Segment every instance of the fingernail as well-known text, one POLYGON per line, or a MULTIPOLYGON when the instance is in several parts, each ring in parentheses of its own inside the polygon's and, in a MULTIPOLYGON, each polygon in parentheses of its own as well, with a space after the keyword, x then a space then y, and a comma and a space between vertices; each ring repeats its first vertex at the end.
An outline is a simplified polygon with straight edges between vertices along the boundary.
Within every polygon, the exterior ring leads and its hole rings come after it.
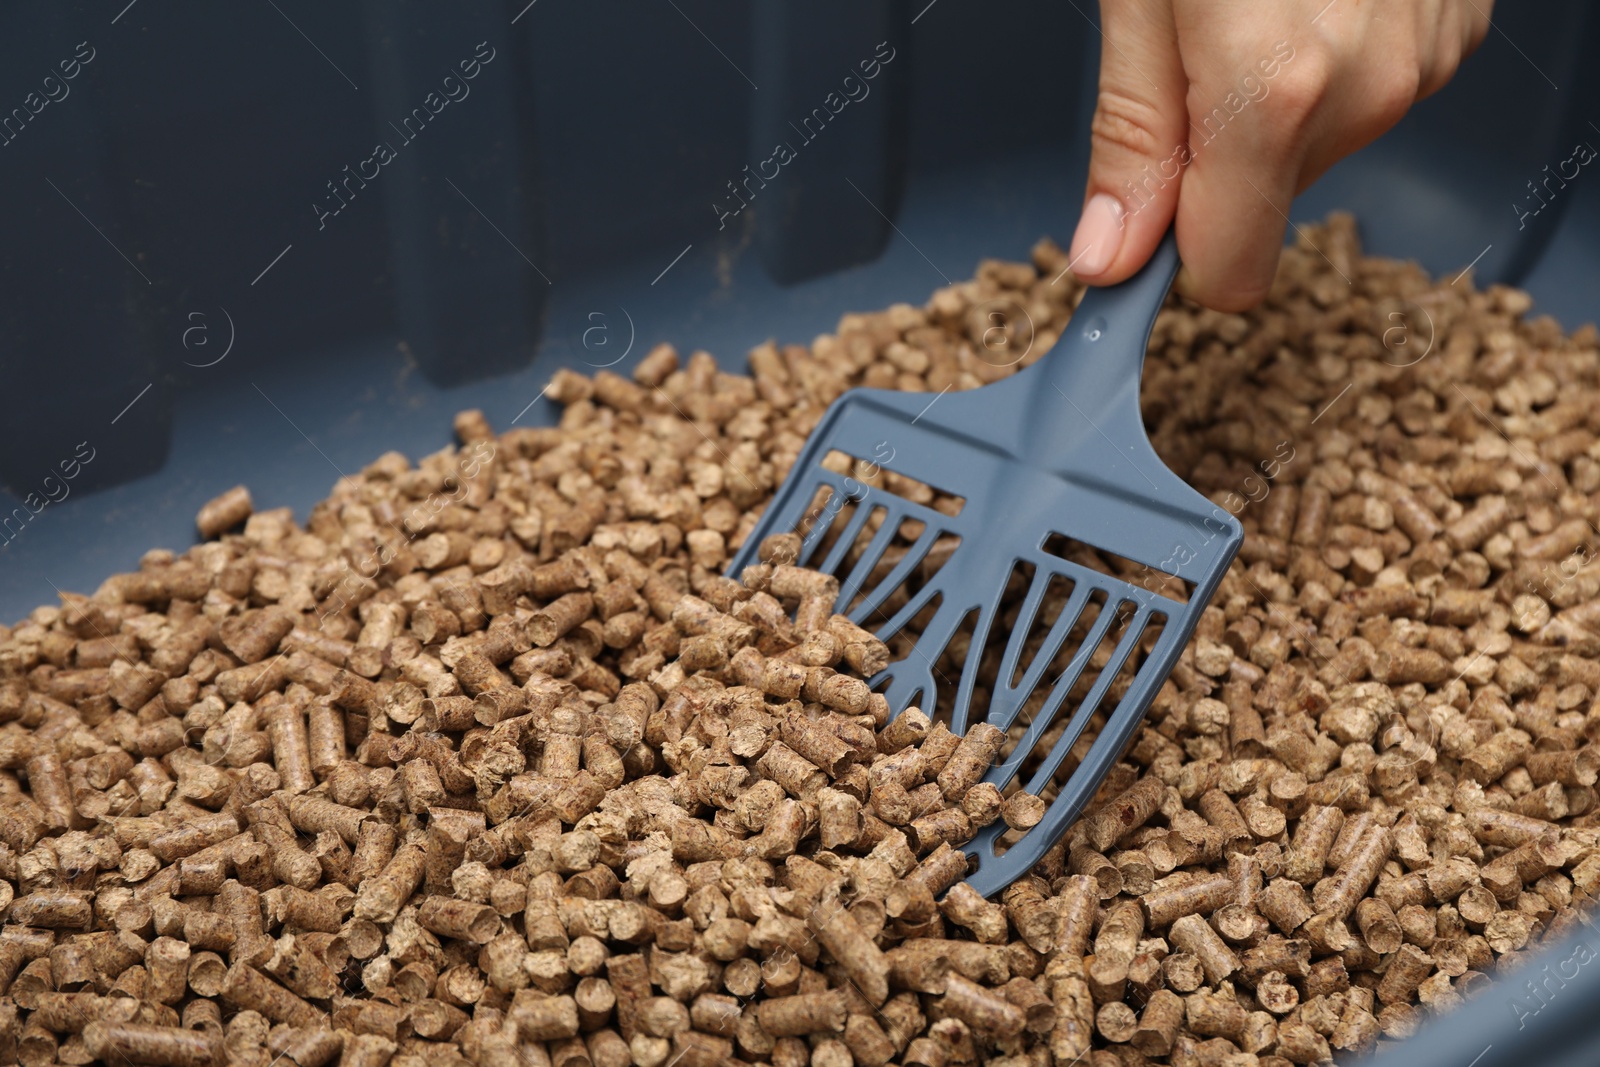
POLYGON ((1074 235, 1069 254, 1074 273, 1080 277, 1094 277, 1108 269, 1120 248, 1123 238, 1123 208, 1116 198, 1106 193, 1096 193, 1086 204, 1074 235))

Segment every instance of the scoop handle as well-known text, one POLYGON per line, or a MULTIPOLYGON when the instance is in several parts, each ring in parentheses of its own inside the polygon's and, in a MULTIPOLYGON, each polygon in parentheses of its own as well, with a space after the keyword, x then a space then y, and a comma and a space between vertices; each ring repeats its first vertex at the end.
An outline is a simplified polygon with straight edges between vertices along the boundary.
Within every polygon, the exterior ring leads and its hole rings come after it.
POLYGON ((1111 286, 1091 287, 1086 293, 1075 315, 1097 315, 1121 329, 1128 329, 1138 334, 1140 350, 1147 340, 1149 332, 1171 286, 1180 264, 1174 228, 1169 226, 1149 260, 1132 276, 1123 282, 1111 286))
POLYGON ((1119 284, 1089 288, 1053 350, 1016 378, 1027 380, 1029 391, 1043 392, 1059 403, 1058 391, 1087 413, 1101 412, 1130 390, 1136 398, 1147 343, 1154 324, 1180 264, 1174 231, 1169 227, 1149 260, 1136 274, 1119 284))

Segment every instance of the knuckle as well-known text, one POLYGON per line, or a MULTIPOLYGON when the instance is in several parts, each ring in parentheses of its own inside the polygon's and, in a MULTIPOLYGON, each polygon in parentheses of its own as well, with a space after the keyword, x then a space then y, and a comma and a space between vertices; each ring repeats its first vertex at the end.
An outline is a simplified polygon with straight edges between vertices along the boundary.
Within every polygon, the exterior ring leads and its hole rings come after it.
POLYGON ((1416 94, 1416 99, 1422 99, 1436 92, 1449 82, 1458 70, 1463 57, 1459 45, 1454 42, 1445 42, 1441 47, 1429 69, 1419 76, 1416 94))
POLYGON ((1293 62, 1283 69, 1271 94, 1263 101, 1279 123, 1296 130, 1305 126, 1328 98, 1332 79, 1332 60, 1327 53, 1319 49, 1307 47, 1299 50, 1293 62))
POLYGON ((1154 157, 1163 153, 1163 145, 1156 131, 1163 124, 1160 110, 1148 102, 1115 90, 1101 89, 1091 127, 1092 146, 1097 153, 1108 150, 1127 152, 1142 158, 1154 157))
POLYGON ((1469 55, 1477 50, 1486 38, 1491 25, 1492 2, 1472 6, 1470 13, 1466 17, 1466 26, 1462 35, 1464 54, 1469 55))
MULTIPOLYGON (((1422 78, 1419 66, 1414 63, 1400 65, 1380 80, 1375 90, 1375 116, 1385 129, 1397 123, 1417 100, 1422 86, 1422 78)), ((1446 81, 1453 70, 1443 76, 1446 81)))

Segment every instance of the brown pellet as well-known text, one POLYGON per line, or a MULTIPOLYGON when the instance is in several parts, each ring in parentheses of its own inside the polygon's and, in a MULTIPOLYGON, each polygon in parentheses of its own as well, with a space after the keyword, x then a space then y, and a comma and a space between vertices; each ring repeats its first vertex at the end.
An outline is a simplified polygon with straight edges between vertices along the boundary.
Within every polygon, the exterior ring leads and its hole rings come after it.
POLYGON ((501 927, 500 916, 489 905, 433 895, 424 900, 417 912, 417 920, 424 928, 442 936, 463 940, 478 944, 488 943, 501 927))
POLYGON ((91 1055, 111 1063, 120 1057, 132 1063, 156 1065, 160 1067, 218 1067, 223 1061, 223 1048, 219 1036, 193 1029, 149 1025, 126 1022, 109 1022, 95 1021, 83 1030, 84 1045, 91 1055))
POLYGON ((304 1028, 281 1031, 285 1036, 280 1040, 274 1034, 274 1042, 268 1049, 281 1049, 276 1053, 298 1067, 326 1067, 343 1049, 346 1032, 325 1028, 304 1028))
POLYGON ((1301 818, 1285 861, 1285 875, 1292 880, 1308 885, 1319 879, 1325 869, 1329 853, 1344 823, 1344 813, 1338 808, 1330 805, 1310 809, 1301 818))
POLYGON ((341 1067, 384 1067, 389 1063, 397 1049, 397 1045, 394 1040, 382 1034, 370 1033, 358 1033, 345 1039, 340 1063, 341 1067))
POLYGON ((67 890, 42 889, 13 900, 8 915, 9 920, 24 926, 34 926, 52 929, 87 929, 91 923, 92 903, 89 894, 67 890))
POLYGON ((188 981, 190 989, 201 997, 216 997, 222 992, 228 971, 228 965, 218 953, 210 951, 201 951, 192 954, 189 961, 188 974, 188 981))
POLYGON ((1090 843, 1096 850, 1104 852, 1124 835, 1144 825, 1158 809, 1165 793, 1166 785, 1156 777, 1145 777, 1128 789, 1087 819, 1086 824, 1090 843))
MULTIPOLYGON (((322 1013, 306 1001, 281 986, 252 967, 242 964, 236 964, 228 969, 219 991, 223 998, 240 1009, 256 1011, 274 1021, 297 1026, 311 1026, 322 1018, 322 1013)), ((191 960, 191 985, 194 964, 191 960)))
POLYGON ((837 898, 829 897, 818 903, 807 915, 807 923, 818 942, 844 969, 853 984, 874 1008, 881 1006, 888 998, 888 964, 881 950, 860 926, 851 911, 841 906, 837 898))
POLYGON ((1184 1022, 1185 1011, 1184 1002, 1176 993, 1166 989, 1159 989, 1153 992, 1139 1017, 1137 1025, 1129 1040, 1134 1047, 1147 1056, 1157 1057, 1169 1055, 1172 1051, 1179 1028, 1184 1022))
POLYGON ((148 840, 148 848, 162 861, 171 862, 232 838, 240 831, 237 818, 229 813, 197 815, 170 829, 156 834, 148 840))
POLYGON ((390 922, 421 882, 427 856, 420 844, 410 843, 398 849, 385 867, 369 881, 363 882, 355 902, 355 913, 358 917, 380 922, 390 922))
POLYGON ((289 799, 287 806, 288 816, 295 828, 303 832, 313 834, 325 831, 334 831, 347 843, 354 845, 358 843, 363 822, 371 815, 367 811, 332 802, 324 797, 312 796, 296 796, 289 799))
POLYGON ((843 1000, 833 992, 774 997, 758 1004, 757 1013, 762 1029, 774 1037, 801 1036, 839 1032, 843 1029, 847 1014, 843 1000))
POLYGON ((1375 897, 1362 900, 1355 910, 1356 924, 1366 945, 1379 955, 1387 955, 1398 950, 1402 943, 1403 931, 1393 909, 1387 902, 1375 897))
POLYGON ((939 787, 948 800, 959 802, 969 788, 977 783, 988 770, 1004 737, 1002 732, 988 723, 977 723, 970 729, 937 777, 939 787))
POLYGON ((1385 1004, 1407 1003, 1418 987, 1434 970, 1434 962, 1423 950, 1411 945, 1400 945, 1376 990, 1378 999, 1385 1004))
POLYGON ((1203 913, 1208 914, 1232 900, 1238 889, 1236 881, 1225 873, 1201 877, 1174 887, 1154 890, 1139 899, 1150 926, 1154 928, 1166 927, 1182 916, 1203 913))
POLYGON ((1062 956, 1081 957, 1086 953, 1095 917, 1098 896, 1093 879, 1083 874, 1065 878, 1054 902, 1057 913, 1057 929, 1054 946, 1056 954, 1062 956))
POLYGON ((571 996, 553 996, 521 989, 514 998, 508 1015, 521 1037, 529 1041, 548 1041, 574 1037, 580 1030, 576 1003, 571 996))
POLYGON ((213 538, 244 522, 253 513, 253 503, 248 488, 239 484, 203 504, 196 516, 196 525, 203 538, 213 538))
POLYGON ((190 944, 170 937, 158 937, 151 941, 145 956, 145 964, 148 974, 148 993, 152 1000, 165 1004, 176 1004, 186 992, 191 951, 190 944))
POLYGON ((35 1000, 30 1019, 59 1034, 80 1033, 91 1022, 98 1019, 114 1022, 126 1022, 132 1019, 138 1008, 138 1003, 130 998, 118 997, 102 997, 93 992, 53 992, 41 992, 35 1000))
POLYGON ((1389 858, 1393 845, 1392 836, 1387 828, 1373 825, 1363 834, 1352 850, 1349 858, 1326 883, 1320 883, 1313 895, 1314 902, 1319 910, 1341 920, 1349 916, 1376 879, 1383 865, 1389 858))
POLYGON ((1290 935, 1316 913, 1308 894, 1303 886, 1288 878, 1275 879, 1262 890, 1256 901, 1261 913, 1282 933, 1290 935))
POLYGON ((1145 928, 1144 915, 1139 906, 1131 901, 1125 901, 1109 909, 1097 933, 1094 943, 1093 964, 1089 966, 1087 976, 1097 1001, 1119 999, 1123 992, 1129 971, 1145 928))
POLYGON ((1239 967, 1239 959, 1210 925, 1197 915, 1191 914, 1180 917, 1173 922, 1169 931, 1169 938, 1178 949, 1194 956, 1199 960, 1206 973, 1207 980, 1214 984, 1223 981, 1234 973, 1239 967))
POLYGON ((947 980, 945 993, 940 1003, 942 1010, 964 1022, 977 1032, 995 1038, 1009 1038, 1021 1033, 1026 1025, 1026 1016, 1022 1010, 1002 996, 992 992, 958 974, 953 974, 947 980))

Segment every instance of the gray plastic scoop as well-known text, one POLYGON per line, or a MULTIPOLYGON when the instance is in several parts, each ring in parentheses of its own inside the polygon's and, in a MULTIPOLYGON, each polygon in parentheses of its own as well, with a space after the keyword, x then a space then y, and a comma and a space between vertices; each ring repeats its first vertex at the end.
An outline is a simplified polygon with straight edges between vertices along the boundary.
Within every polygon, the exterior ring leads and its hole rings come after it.
POLYGON ((1027 723, 1014 747, 1003 752, 985 778, 1004 790, 1039 750, 1022 788, 1043 794, 1122 672, 1132 672, 1128 688, 1037 824, 1008 848, 996 849, 1006 823, 996 820, 964 847, 979 863, 967 881, 990 896, 1024 874, 1057 842, 1124 750, 1243 540, 1240 524, 1164 467, 1149 443, 1140 413, 1139 386, 1147 339, 1179 263, 1170 231, 1147 266, 1123 284, 1088 291, 1053 351, 1025 370, 983 388, 941 396, 860 388, 841 396, 827 411, 729 572, 739 575, 768 534, 802 531, 801 563, 837 575, 842 585, 837 609, 886 640, 920 616, 922 630, 912 655, 893 663, 871 683, 886 694, 893 716, 915 703, 933 716, 940 685, 956 687, 950 729, 962 734, 978 721, 1006 730, 1027 723), (955 517, 822 466, 834 450, 966 499, 955 517), (1065 557, 1058 546, 1074 541, 1192 583, 1186 603, 1065 557), (945 648, 967 626, 971 644, 958 680, 935 668, 945 648), (982 649, 1004 643, 987 702, 975 702, 982 649), (1000 604, 1016 573, 1027 580, 1026 592, 1009 629, 1000 604), (1069 586, 1065 604, 1052 622, 1039 616, 1048 589, 1069 586), (954 536, 961 540, 947 561, 929 577, 930 549, 954 536), (886 554, 906 520, 913 520, 898 559, 886 554), (1094 681, 1069 701, 1087 666, 1094 681), (1096 648, 1110 650, 1102 667, 1090 663, 1096 648), (882 524, 871 532, 868 516, 882 509, 882 524), (840 536, 819 553, 831 528, 840 536))

